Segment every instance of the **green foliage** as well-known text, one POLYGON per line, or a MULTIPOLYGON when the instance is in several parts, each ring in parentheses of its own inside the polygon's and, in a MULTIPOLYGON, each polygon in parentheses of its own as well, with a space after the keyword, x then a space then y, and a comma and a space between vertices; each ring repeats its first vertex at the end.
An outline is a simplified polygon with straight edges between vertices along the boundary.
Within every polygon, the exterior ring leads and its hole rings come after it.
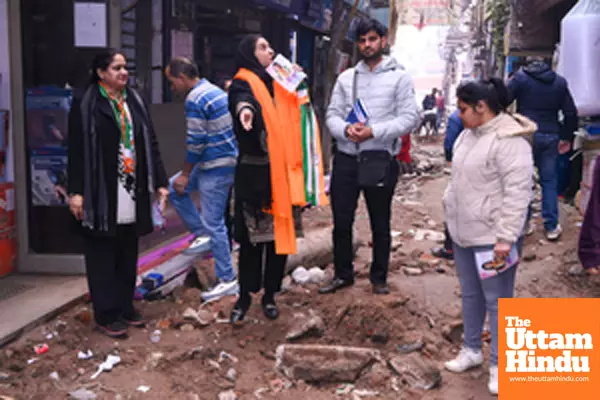
POLYGON ((510 19, 510 4, 509 0, 486 0, 486 12, 488 20, 492 22, 492 29, 491 33, 492 37, 492 44, 495 52, 496 66, 499 72, 502 73, 504 66, 505 28, 510 19))

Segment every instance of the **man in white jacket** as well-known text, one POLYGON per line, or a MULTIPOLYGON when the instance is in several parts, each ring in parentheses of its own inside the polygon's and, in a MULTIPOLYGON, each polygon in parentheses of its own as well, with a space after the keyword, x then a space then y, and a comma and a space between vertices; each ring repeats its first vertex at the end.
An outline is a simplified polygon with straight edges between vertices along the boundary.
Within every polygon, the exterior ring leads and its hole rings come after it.
POLYGON ((360 192, 364 193, 370 218, 373 238, 373 256, 370 278, 375 294, 388 294, 387 278, 391 240, 390 235, 391 203, 398 176, 398 166, 394 157, 400 150, 400 137, 412 131, 419 123, 419 116, 412 79, 394 59, 383 54, 387 44, 387 29, 376 20, 362 20, 356 29, 356 40, 362 59, 356 66, 343 72, 336 82, 327 114, 327 125, 337 144, 337 150, 334 158, 330 193, 334 222, 333 236, 335 273, 334 279, 320 290, 323 295, 354 284, 352 237, 354 217, 360 192), (357 100, 361 101, 368 113, 368 120, 361 122, 347 118, 357 100))

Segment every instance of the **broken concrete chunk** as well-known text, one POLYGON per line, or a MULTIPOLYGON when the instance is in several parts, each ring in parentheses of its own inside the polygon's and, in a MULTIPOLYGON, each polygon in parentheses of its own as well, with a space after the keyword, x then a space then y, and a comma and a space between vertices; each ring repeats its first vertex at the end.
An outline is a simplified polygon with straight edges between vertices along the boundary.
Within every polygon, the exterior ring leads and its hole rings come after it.
POLYGON ((309 317, 304 316, 295 319, 296 322, 287 334, 286 339, 290 341, 296 340, 305 337, 309 336, 316 337, 320 337, 324 335, 325 329, 325 324, 323 320, 320 316, 315 314, 311 310, 311 315, 307 316, 309 317))
POLYGON ((403 267, 402 270, 403 271, 405 275, 412 276, 416 276, 423 275, 424 272, 423 269, 422 269, 418 267, 403 267))
POLYGON ((229 391, 219 393, 218 396, 218 400, 237 400, 237 395, 233 390, 229 390, 229 391))
POLYGON ((442 378, 440 370, 430 363, 424 360, 417 354, 412 354, 405 356, 401 356, 395 357, 389 360, 389 364, 393 371, 395 372, 414 389, 429 390, 439 387, 442 381, 442 378))
POLYGON ((276 353, 276 368, 290 379, 311 382, 353 382, 357 380, 363 371, 370 367, 376 360, 380 359, 380 354, 377 350, 364 348, 337 346, 311 345, 291 345, 287 344, 278 346, 276 353))
POLYGON ((84 388, 81 388, 77 390, 69 393, 69 398, 75 400, 95 400, 98 396, 93 392, 84 388))
POLYGON ((442 331, 442 335, 448 340, 453 343, 458 345, 458 344, 462 343, 462 338, 464 330, 463 321, 461 320, 456 320, 451 323, 443 327, 442 331))

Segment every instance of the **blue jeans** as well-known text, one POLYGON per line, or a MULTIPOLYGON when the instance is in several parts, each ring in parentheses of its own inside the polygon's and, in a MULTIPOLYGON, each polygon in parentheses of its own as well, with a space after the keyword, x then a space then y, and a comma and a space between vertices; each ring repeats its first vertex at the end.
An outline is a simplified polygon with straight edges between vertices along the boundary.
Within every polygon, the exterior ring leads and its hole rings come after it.
POLYGON ((184 195, 178 195, 173 188, 173 183, 179 173, 170 178, 169 197, 172 204, 188 230, 196 236, 208 235, 211 240, 211 247, 215 261, 215 274, 218 279, 228 281, 235 279, 229 242, 229 238, 224 216, 230 190, 234 182, 234 170, 229 171, 219 170, 203 171, 198 168, 193 169, 184 195), (191 198, 190 193, 199 191, 200 197, 200 212, 191 198))
POLYGON ((546 231, 553 231, 557 226, 559 221, 558 200, 558 185, 557 166, 559 153, 558 150, 559 136, 555 134, 548 134, 537 132, 534 137, 533 153, 535 165, 539 172, 540 182, 542 189, 542 215, 544 222, 544 227, 546 231))
POLYGON ((463 248, 454 243, 454 257, 462 294, 462 305, 464 329, 464 346, 470 349, 479 350, 483 347, 481 337, 485 320, 486 312, 489 316, 490 328, 492 337, 490 365, 497 366, 498 362, 498 298, 513 298, 517 265, 497 276, 483 280, 479 276, 474 256, 475 251, 492 250, 493 246, 463 248))

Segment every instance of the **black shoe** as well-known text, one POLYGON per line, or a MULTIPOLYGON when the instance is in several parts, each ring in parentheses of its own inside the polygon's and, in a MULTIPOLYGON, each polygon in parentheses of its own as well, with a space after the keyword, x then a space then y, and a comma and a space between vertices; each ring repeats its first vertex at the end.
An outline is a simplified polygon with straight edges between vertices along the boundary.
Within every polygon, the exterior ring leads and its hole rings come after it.
POLYGON ((329 284, 325 286, 320 288, 319 291, 320 294, 329 294, 334 293, 338 290, 347 287, 351 286, 354 284, 354 280, 346 280, 339 278, 334 278, 329 284))
POLYGON ((239 326, 243 324, 243 321, 248 310, 251 302, 251 298, 244 298, 243 296, 239 298, 231 312, 230 317, 230 323, 235 326, 239 326))
POLYGON ((452 250, 448 250, 442 247, 440 248, 432 248, 431 250, 431 254, 436 257, 441 258, 447 259, 448 260, 452 260, 454 259, 454 255, 452 250))
POLYGON ((121 317, 121 321, 122 321, 128 325, 134 327, 140 328, 145 326, 146 325, 146 321, 143 317, 138 311, 135 310, 131 313, 126 313, 121 317))
POLYGON ((387 284, 373 284, 372 286, 372 290, 374 294, 379 295, 386 295, 391 293, 387 284))
POLYGON ((97 329, 104 334, 112 338, 128 338, 128 325, 124 322, 119 320, 114 322, 106 324, 98 324, 97 329))
POLYGON ((271 320, 276 320, 279 316, 280 315, 278 307, 274 304, 272 303, 268 303, 270 304, 263 304, 262 306, 263 312, 266 317, 271 320))

